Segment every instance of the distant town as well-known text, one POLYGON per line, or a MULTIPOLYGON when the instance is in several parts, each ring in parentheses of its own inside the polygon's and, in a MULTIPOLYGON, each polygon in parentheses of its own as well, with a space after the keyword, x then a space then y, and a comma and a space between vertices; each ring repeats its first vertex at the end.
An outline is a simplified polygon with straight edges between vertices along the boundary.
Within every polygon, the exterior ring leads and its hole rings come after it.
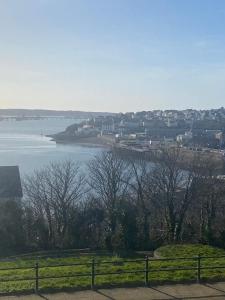
POLYGON ((121 113, 112 115, 98 116, 91 118, 80 123, 71 125, 65 131, 52 136, 58 142, 71 142, 95 144, 105 144, 114 145, 121 148, 126 148, 138 151, 148 151, 152 149, 156 149, 164 145, 169 146, 179 146, 193 151, 212 152, 224 156, 225 150, 225 108, 207 110, 198 110, 188 109, 180 111, 178 110, 159 110, 121 113))
POLYGON ((127 149, 139 152, 147 152, 165 146, 178 146, 187 151, 195 151, 203 153, 213 153, 220 156, 225 157, 225 107, 218 108, 220 109, 202 110, 187 109, 185 110, 158 110, 122 113, 96 112, 70 111, 44 110, 12 109, 0 109, 0 121, 10 119, 21 121, 33 119, 54 118, 63 118, 80 119, 81 121, 70 126, 62 132, 53 135, 50 137, 58 143, 76 143, 103 146, 114 146, 123 149, 127 149))

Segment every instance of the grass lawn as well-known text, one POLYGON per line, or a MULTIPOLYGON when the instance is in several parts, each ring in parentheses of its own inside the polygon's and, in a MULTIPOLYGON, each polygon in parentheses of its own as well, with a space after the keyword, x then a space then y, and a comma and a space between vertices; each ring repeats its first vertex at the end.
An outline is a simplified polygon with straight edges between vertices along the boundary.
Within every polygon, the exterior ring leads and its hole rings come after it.
MULTIPOLYGON (((98 286, 114 285, 143 284, 145 279, 145 265, 144 256, 136 255, 127 258, 96 253, 72 253, 69 255, 54 257, 47 253, 43 254, 38 254, 20 256, 5 260, 0 260, 0 293, 7 292, 33 291, 35 287, 35 263, 38 261, 40 267, 39 272, 39 286, 40 290, 55 289, 78 288, 90 288, 91 280, 91 260, 95 256, 95 270, 96 274, 101 273, 105 275, 97 275, 94 283, 98 286), (113 274, 108 275, 104 273, 123 272, 131 272, 138 271, 137 273, 113 274), (65 276, 72 276, 76 274, 83 275, 78 277, 62 277, 65 276), (10 279, 17 280, 13 281, 3 282, 10 279), (42 277, 56 277, 54 278, 44 278, 42 277), (12 269, 14 268, 25 268, 23 269, 12 269), (26 279, 31 277, 31 281, 26 279), (115 262, 113 263, 104 263, 106 262, 115 262), (85 264, 83 265, 75 265, 77 264, 85 264)), ((163 259, 150 259, 149 264, 149 282, 155 283, 172 281, 176 282, 188 280, 195 280, 197 275, 197 260, 194 258, 189 260, 185 258, 193 257, 199 254, 203 256, 218 256, 225 255, 225 250, 202 245, 174 245, 159 248, 157 252, 163 259), (162 271, 163 268, 194 268, 194 270, 162 271), (163 258, 184 258, 179 260, 166 260, 163 258)), ((201 258, 201 267, 205 267, 212 266, 213 268, 209 270, 201 269, 201 279, 211 279, 220 280, 225 279, 225 269, 215 269, 214 266, 225 266, 225 257, 223 258, 201 258)))
POLYGON ((174 266, 196 267, 196 271, 190 271, 170 272, 171 280, 195 280, 197 277, 197 256, 200 255, 201 257, 201 280, 225 280, 225 251, 224 249, 213 247, 207 245, 193 244, 179 244, 177 245, 170 245, 161 247, 156 251, 157 257, 164 258, 180 258, 180 260, 174 261, 169 262, 169 261, 162 262, 158 261, 153 262, 153 266, 154 264, 158 265, 158 262, 162 267, 163 263, 165 267, 174 266), (193 257, 193 259, 189 260, 185 260, 185 258, 190 258, 193 257), (219 266, 224 268, 216 269, 214 268, 219 266), (211 269, 203 269, 209 267, 211 269))
POLYGON ((177 244, 175 245, 169 245, 161 247, 156 250, 156 253, 161 257, 169 257, 173 258, 182 257, 191 257, 199 255, 204 256, 220 256, 225 255, 225 250, 223 249, 210 246, 206 245, 196 244, 177 244))
MULTIPOLYGON (((123 271, 144 270, 144 257, 134 256, 126 258, 129 262, 125 263, 121 261, 126 259, 116 256, 93 253, 81 254, 75 252, 72 256, 58 257, 48 257, 48 255, 29 256, 17 257, 10 260, 0 261, 0 293, 22 291, 33 291, 35 287, 35 265, 38 260, 39 268, 39 277, 63 277, 61 278, 39 279, 39 286, 40 290, 55 289, 78 288, 90 288, 91 282, 91 262, 94 257, 95 259, 95 273, 101 273, 118 272, 123 271), (72 276, 76 274, 84 275, 88 273, 88 276, 70 277, 66 278, 61 276, 72 276), (104 264, 103 262, 117 262, 114 264, 108 263, 104 264), (16 281, 3 282, 11 279, 16 281), (138 259, 143 261, 132 262, 138 259), (25 268, 23 269, 13 269, 15 268, 25 268), (31 278, 31 280, 26 280, 27 278, 31 278), (83 265, 75 265, 77 264, 85 264, 83 265)), ((124 283, 143 282, 144 278, 144 271, 143 274, 132 274, 96 276, 95 281, 96 285, 122 284, 124 283)))

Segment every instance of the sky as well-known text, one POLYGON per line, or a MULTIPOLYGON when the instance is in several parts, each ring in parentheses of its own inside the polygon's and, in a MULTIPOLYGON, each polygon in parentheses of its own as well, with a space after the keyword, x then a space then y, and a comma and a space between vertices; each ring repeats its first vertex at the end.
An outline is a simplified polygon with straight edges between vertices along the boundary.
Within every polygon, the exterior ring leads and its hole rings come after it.
POLYGON ((190 108, 203 109, 218 108, 225 105, 225 0, 219 0, 32 0, 0 0, 0 108, 35 108, 69 110, 102 111, 120 112, 159 109, 181 109, 190 108))

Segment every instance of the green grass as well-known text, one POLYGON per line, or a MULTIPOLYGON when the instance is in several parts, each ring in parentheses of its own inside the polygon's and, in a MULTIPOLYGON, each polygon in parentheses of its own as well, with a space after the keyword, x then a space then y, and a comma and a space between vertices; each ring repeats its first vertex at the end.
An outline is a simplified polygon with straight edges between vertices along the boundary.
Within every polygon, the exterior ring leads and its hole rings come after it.
MULTIPOLYGON (((94 256, 96 264, 95 269, 96 273, 104 273, 142 271, 139 273, 126 274, 96 275, 95 282, 97 286, 140 284, 144 284, 145 274, 145 262, 143 256, 121 257, 97 253, 86 253, 81 254, 73 252, 71 257, 68 253, 52 258, 50 253, 38 254, 22 256, 0 261, 0 293, 11 292, 33 291, 35 286, 35 271, 34 267, 37 260, 40 266, 39 273, 39 277, 51 277, 72 276, 75 274, 84 274, 88 273, 88 276, 47 279, 40 279, 39 284, 40 290, 59 290, 73 288, 90 288, 91 280, 91 261, 94 256), (28 269, 23 269, 13 270, 12 268, 17 268, 22 267, 28 269), (2 281, 12 279, 17 281, 4 282, 2 281), (86 264, 82 265, 68 266, 71 264, 78 264, 86 264), (20 279, 30 278, 33 280, 20 280, 20 279), (114 262, 114 264, 110 263, 103 263, 107 261, 114 262), (11 268, 6 271, 1 269, 11 268), (124 260, 129 260, 129 262, 124 262, 124 260)), ((173 245, 159 248, 157 252, 164 258, 185 258, 193 257, 193 259, 168 260, 152 259, 149 262, 149 283, 174 282, 196 280, 197 274, 197 261, 195 257, 199 254, 203 256, 218 256, 225 255, 225 250, 202 245, 173 245), (184 268, 182 267, 193 268, 195 270, 159 271, 163 268, 184 268)), ((213 269, 207 270, 201 269, 201 278, 205 280, 211 279, 216 280, 221 280, 225 279, 225 269, 213 269)), ((225 257, 223 258, 211 259, 207 258, 201 259, 201 267, 214 266, 225 266, 225 257)))
POLYGON ((225 255, 225 250, 223 249, 218 248, 206 245, 196 244, 177 244, 175 245, 169 245, 161 247, 156 250, 157 255, 161 257, 171 257, 175 258, 180 257, 193 257, 198 255, 205 256, 218 256, 225 255))
MULTIPOLYGON (((33 291, 35 287, 35 264, 37 260, 40 266, 39 271, 39 277, 49 277, 72 276, 75 274, 88 274, 88 276, 83 276, 77 277, 46 279, 40 279, 39 284, 40 290, 53 289, 80 288, 90 288, 91 280, 91 261, 94 256, 96 261, 95 269, 96 273, 100 273, 119 272, 124 270, 128 271, 139 270, 144 270, 144 262, 124 263, 121 261, 125 259, 117 256, 98 254, 94 253, 92 254, 75 254, 72 256, 50 258, 44 255, 44 259, 41 255, 37 259, 33 256, 20 257, 5 261, 0 261, 0 293, 6 292, 10 292, 33 291), (106 261, 117 262, 115 265, 111 264, 101 264, 106 261), (15 280, 18 279, 18 281, 6 282, 2 282, 5 280, 9 280, 11 279, 15 280), (29 269, 22 269, 14 270, 13 268, 19 268, 17 267, 27 268, 29 269), (80 265, 70 266, 70 264, 86 264, 84 265, 80 265), (32 278, 32 280, 27 280, 21 281, 21 279, 25 279, 28 278, 32 278), (1 270, 11 268, 7 270, 1 270)), ((139 282, 143 281, 144 273, 140 275, 132 274, 96 276, 96 285, 102 285, 130 283, 139 282)), ((127 258, 130 262, 140 258, 140 256, 134 256, 131 258, 127 258)))
POLYGON ((161 247, 156 251, 157 256, 161 258, 179 258, 182 260, 172 261, 156 261, 152 263, 158 266, 165 267, 191 267, 196 268, 196 272, 195 270, 189 271, 170 272, 170 276, 173 282, 174 281, 195 280, 197 277, 197 256, 200 255, 201 257, 201 280, 225 280, 225 268, 218 269, 214 268, 220 266, 225 266, 225 250, 218 248, 206 245, 196 244, 179 244, 175 245, 169 245, 161 247), (181 259, 182 258, 194 258, 189 260, 181 259), (210 269, 203 269, 208 267, 213 267, 210 269))

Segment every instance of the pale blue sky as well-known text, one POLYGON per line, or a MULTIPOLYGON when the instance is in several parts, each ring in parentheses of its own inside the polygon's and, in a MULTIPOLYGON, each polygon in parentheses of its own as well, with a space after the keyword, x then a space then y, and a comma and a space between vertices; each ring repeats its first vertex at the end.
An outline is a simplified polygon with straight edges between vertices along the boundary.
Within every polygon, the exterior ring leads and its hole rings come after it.
POLYGON ((0 107, 67 109, 101 111, 131 111, 173 108, 177 109, 190 108, 211 108, 225 106, 225 0, 0 0, 0 107))

